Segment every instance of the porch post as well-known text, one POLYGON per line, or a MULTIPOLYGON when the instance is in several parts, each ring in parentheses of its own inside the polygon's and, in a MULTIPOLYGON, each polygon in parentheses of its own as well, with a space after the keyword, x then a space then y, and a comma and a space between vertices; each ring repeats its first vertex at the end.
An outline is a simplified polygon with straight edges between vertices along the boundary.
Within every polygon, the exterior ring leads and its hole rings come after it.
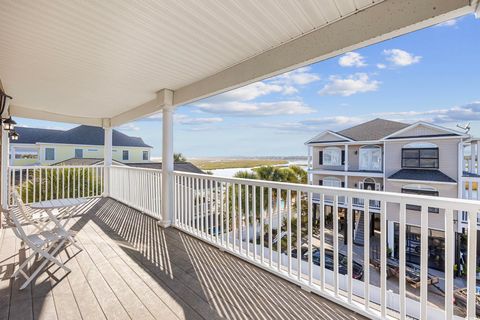
POLYGON ((3 209, 8 209, 8 176, 9 154, 9 139, 8 132, 2 128, 0 128, 1 132, 1 176, 0 180, 1 186, 1 205, 3 209))
POLYGON ((108 120, 106 119, 103 124, 104 132, 104 191, 103 196, 107 198, 110 194, 110 168, 112 164, 112 155, 113 135, 113 131, 108 120))
POLYGON ((162 220, 158 223, 163 227, 167 227, 171 226, 174 219, 174 207, 173 209, 174 198, 173 191, 174 193, 173 178, 174 165, 173 158, 173 107, 171 103, 167 103, 163 105, 162 143, 162 220))
POLYGON ((165 228, 171 226, 174 222, 174 188, 173 173, 174 169, 173 156, 173 100, 174 94, 173 90, 167 89, 161 89, 157 94, 157 99, 162 110, 162 174, 161 197, 161 219, 158 223, 160 226, 165 228))

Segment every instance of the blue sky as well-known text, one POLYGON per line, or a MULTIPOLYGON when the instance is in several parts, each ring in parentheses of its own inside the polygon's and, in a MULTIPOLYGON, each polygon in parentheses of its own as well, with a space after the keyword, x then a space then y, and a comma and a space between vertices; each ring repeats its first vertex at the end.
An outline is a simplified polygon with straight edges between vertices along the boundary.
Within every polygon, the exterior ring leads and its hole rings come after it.
MULTIPOLYGON (((470 15, 377 44, 229 92, 178 108, 175 113, 174 138, 175 152, 181 152, 188 157, 257 156, 277 156, 306 155, 305 141, 324 130, 339 130, 377 117, 408 122, 423 120, 454 128, 457 123, 471 122, 473 135, 480 136, 480 20, 470 15)), ((140 136, 149 144, 154 146, 153 156, 161 156, 161 117, 153 116, 117 128, 129 135, 140 136)), ((73 126, 66 124, 19 119, 19 125, 50 128, 68 128, 73 126)))

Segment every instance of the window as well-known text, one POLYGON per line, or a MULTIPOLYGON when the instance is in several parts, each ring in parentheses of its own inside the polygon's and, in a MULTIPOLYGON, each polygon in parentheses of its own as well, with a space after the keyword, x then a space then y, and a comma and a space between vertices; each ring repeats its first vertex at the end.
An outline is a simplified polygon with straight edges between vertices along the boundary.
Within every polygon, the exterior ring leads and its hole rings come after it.
POLYGON ((83 149, 75 149, 75 158, 83 158, 83 149))
POLYGON ((15 149, 14 154, 14 158, 17 159, 38 159, 38 150, 34 149, 15 149))
POLYGON ((45 160, 48 161, 55 160, 55 149, 53 148, 45 148, 45 160))
POLYGON ((149 159, 148 151, 143 151, 143 160, 148 161, 146 160, 150 160, 149 159))
POLYGON ((321 164, 325 165, 334 166, 340 166, 342 161, 341 162, 342 154, 341 149, 337 147, 328 147, 323 150, 323 160, 321 164))
POLYGON ((324 186, 333 187, 342 187, 342 183, 340 179, 333 177, 325 177, 322 182, 323 187, 324 186))
POLYGON ((437 169, 439 166, 439 151, 438 147, 434 144, 428 143, 412 143, 407 145, 402 148, 402 168, 426 168, 437 169))
POLYGON ((129 151, 127 150, 123 150, 122 155, 122 159, 125 160, 129 160, 129 151))
POLYGON ((360 170, 375 171, 381 171, 382 167, 382 149, 378 146, 364 146, 360 148, 359 165, 360 170))
MULTIPOLYGON (((411 194, 421 195, 434 196, 439 196, 439 194, 438 190, 432 187, 424 185, 406 185, 402 187, 401 191, 402 193, 411 194)), ((421 210, 421 206, 408 204, 407 203, 406 208, 410 210, 420 211, 421 210)), ((431 213, 439 213, 439 208, 436 208, 428 207, 428 212, 431 213)))

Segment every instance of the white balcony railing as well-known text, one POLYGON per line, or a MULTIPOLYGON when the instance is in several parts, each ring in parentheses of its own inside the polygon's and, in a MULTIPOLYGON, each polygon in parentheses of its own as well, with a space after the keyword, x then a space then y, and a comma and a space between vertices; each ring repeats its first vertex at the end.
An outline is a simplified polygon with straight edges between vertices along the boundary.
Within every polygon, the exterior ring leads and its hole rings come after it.
MULTIPOLYGON (((104 166, 17 166, 13 167, 9 167, 9 190, 11 191, 15 188, 18 192, 23 200, 27 204, 43 201, 78 198, 84 198, 101 196, 104 191, 103 186, 104 170, 104 166)), ((11 197, 9 200, 11 205, 12 200, 11 197)))
POLYGON ((115 199, 147 214, 157 219, 161 220, 161 195, 162 177, 161 170, 127 167, 129 166, 113 166, 109 168, 110 172, 110 192, 109 196, 115 199))
MULTIPOLYGON (((477 227, 477 214, 480 210, 480 202, 467 200, 340 188, 270 182, 266 181, 216 177, 208 175, 174 172, 174 226, 219 248, 344 306, 373 318, 406 318, 431 319, 476 318, 477 227), (432 300, 429 290, 431 280, 429 235, 432 229, 430 222, 440 219, 444 228, 444 247, 436 249, 443 250, 445 271, 437 276, 445 294, 441 303, 432 300), (467 247, 465 276, 458 278, 454 275, 455 255, 455 223, 460 211, 467 220, 467 235, 462 235, 467 247), (363 235, 371 235, 372 224, 368 214, 358 221, 353 212, 363 206, 363 212, 369 212, 373 203, 378 207, 380 223, 373 236, 363 236, 363 247, 353 243, 353 228, 363 224, 363 235), (407 263, 407 225, 414 225, 420 230, 418 242, 418 269, 407 263), (398 224, 398 259, 387 258, 387 233, 387 219, 398 224), (452 301, 459 300, 453 291, 467 288, 464 307, 455 307, 452 301), (406 279, 412 279, 412 271, 419 289, 410 289, 406 279), (319 195, 319 212, 313 212, 313 195, 319 195), (421 211, 409 211, 406 205, 417 205, 421 211), (428 213, 428 207, 440 208, 439 213, 428 213), (342 209, 338 199, 344 199, 346 206, 342 209), (396 275, 398 280, 387 279, 387 275, 396 275), (464 286, 458 286, 463 280, 464 286)), ((80 167, 9 167, 10 188, 16 188, 27 203, 49 200, 101 196, 103 192, 104 168, 100 166, 80 167)), ((107 188, 111 197, 161 220, 161 171, 120 166, 108 168, 109 183, 107 188)))
MULTIPOLYGON (((181 230, 188 233, 322 296, 370 317, 404 319, 410 317, 421 319, 476 318, 477 217, 480 207, 480 202, 465 200, 350 189, 280 183, 175 172, 175 226, 181 230), (429 219, 442 219, 445 229, 444 272, 434 279, 441 279, 445 295, 441 303, 432 300, 428 285, 434 282, 428 265, 430 252, 429 235, 429 219), (466 267, 466 277, 462 278, 467 289, 465 306, 455 307, 452 301, 461 299, 454 295, 454 281, 460 280, 454 276, 455 244, 454 224, 459 210, 467 213, 469 221, 467 241, 468 251, 466 267), (372 200, 380 207, 380 228, 373 237, 365 236, 363 247, 354 246, 352 238, 354 223, 347 223, 354 220, 352 198, 363 199, 364 212, 368 212, 372 200), (319 194, 322 204, 328 198, 334 198, 330 219, 340 222, 339 198, 344 197, 348 206, 344 217, 346 232, 341 232, 342 223, 331 223, 332 227, 327 229, 326 206, 320 206, 319 216, 313 212, 312 199, 314 194, 319 194), (407 222, 420 228, 419 251, 419 267, 407 263, 407 222), (399 225, 398 250, 398 259, 387 258, 387 215, 399 225), (407 210, 407 205, 415 205, 421 208, 420 212, 407 210), (371 248, 373 241, 377 241, 378 251, 375 257, 371 248), (440 208, 439 213, 428 213, 428 207, 440 208), (379 267, 378 275, 373 276, 373 265, 379 267), (387 280, 387 275, 397 275, 396 285, 392 278, 387 280), (406 288, 414 280, 416 289, 406 288)), ((370 219, 366 214, 363 223, 364 235, 370 235, 370 219)))

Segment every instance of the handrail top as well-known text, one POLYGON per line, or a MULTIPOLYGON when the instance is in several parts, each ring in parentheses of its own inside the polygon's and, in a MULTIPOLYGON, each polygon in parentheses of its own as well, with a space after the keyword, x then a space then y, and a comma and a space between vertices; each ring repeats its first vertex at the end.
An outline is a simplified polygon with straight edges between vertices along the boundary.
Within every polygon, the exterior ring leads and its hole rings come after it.
POLYGON ((103 168, 106 166, 100 165, 80 165, 76 166, 72 165, 56 165, 54 166, 8 166, 8 169, 52 169, 71 168, 103 168))

